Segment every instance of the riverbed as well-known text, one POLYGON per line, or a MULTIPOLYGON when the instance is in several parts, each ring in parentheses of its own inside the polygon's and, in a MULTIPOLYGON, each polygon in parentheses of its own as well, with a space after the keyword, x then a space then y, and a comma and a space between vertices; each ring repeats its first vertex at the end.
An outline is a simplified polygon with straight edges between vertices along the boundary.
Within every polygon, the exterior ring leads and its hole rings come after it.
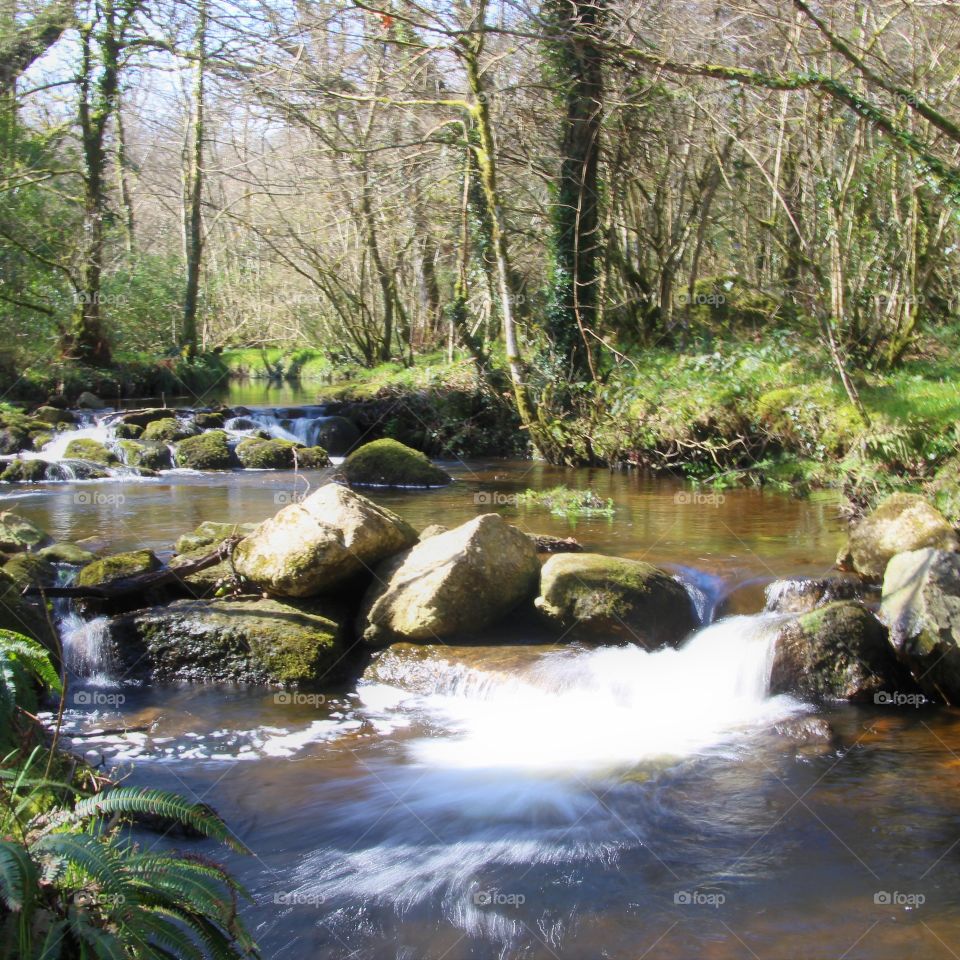
MULTIPOLYGON (((268 958, 399 960, 575 960, 660 958, 951 957, 960 944, 960 715, 949 709, 838 706, 826 709, 766 694, 764 587, 774 579, 828 572, 844 535, 835 499, 797 500, 757 489, 698 494, 677 480, 601 470, 564 470, 535 462, 445 462, 456 483, 439 491, 373 491, 372 496, 420 528, 434 522, 452 526, 492 509, 530 532, 576 537, 590 550, 663 564, 689 584, 707 624, 682 650, 648 653, 633 647, 598 648, 550 644, 527 619, 512 618, 469 647, 398 647, 380 655, 359 681, 318 695, 219 685, 135 687, 106 668, 74 682, 67 729, 89 731, 126 725, 132 732, 77 740, 74 748, 128 773, 131 781, 169 788, 216 807, 254 855, 234 856, 203 842, 188 846, 226 861, 252 894, 245 913, 268 958), (561 484, 591 487, 614 504, 614 516, 571 520, 515 504, 517 492, 561 484)), ((6 489, 3 501, 62 540, 101 539, 113 549, 170 550, 176 537, 204 520, 256 522, 327 478, 321 473, 239 471, 214 474, 175 472, 139 481, 44 484, 6 489)), ((171 840, 144 833, 146 845, 171 840)))

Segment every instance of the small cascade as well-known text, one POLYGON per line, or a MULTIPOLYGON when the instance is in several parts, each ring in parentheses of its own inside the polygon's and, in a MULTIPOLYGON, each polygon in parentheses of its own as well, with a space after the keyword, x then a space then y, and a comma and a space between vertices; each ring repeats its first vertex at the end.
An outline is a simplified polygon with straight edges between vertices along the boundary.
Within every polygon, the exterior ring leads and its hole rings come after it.
POLYGON ((225 426, 226 430, 239 436, 245 436, 258 431, 263 431, 273 438, 297 442, 307 446, 320 446, 320 436, 323 424, 332 418, 325 413, 325 407, 317 406, 292 409, 269 409, 255 410, 246 415, 226 421, 225 426))
POLYGON ((429 765, 568 771, 623 766, 660 757, 693 755, 735 738, 738 730, 776 720, 805 707, 790 698, 768 696, 774 644, 780 616, 766 615, 730 617, 701 629, 682 648, 649 652, 635 646, 562 651, 538 658, 529 668, 490 672, 482 664, 458 663, 445 651, 430 659, 390 651, 368 673, 359 691, 366 705, 381 714, 414 713, 431 718, 459 736, 418 740, 413 748, 417 759, 429 765))
MULTIPOLYGON (((57 598, 53 603, 54 622, 60 638, 65 668, 72 678, 81 678, 94 685, 110 685, 113 666, 108 631, 109 619, 103 615, 87 620, 76 611, 74 602, 67 598, 57 598)), ((63 565, 58 568, 57 586, 70 586, 76 575, 76 568, 63 565)))

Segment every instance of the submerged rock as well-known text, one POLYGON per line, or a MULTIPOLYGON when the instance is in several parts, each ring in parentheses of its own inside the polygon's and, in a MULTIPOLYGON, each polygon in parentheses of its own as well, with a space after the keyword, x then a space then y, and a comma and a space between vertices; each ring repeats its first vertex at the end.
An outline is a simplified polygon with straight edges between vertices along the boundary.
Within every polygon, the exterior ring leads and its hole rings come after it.
POLYGON ((366 643, 380 647, 396 641, 434 641, 471 633, 491 625, 535 592, 539 568, 535 547, 530 538, 495 514, 484 514, 450 531, 435 534, 378 568, 364 601, 357 628, 366 643))
POLYGON ((253 533, 237 547, 234 560, 237 572, 264 590, 278 596, 308 597, 331 589, 385 559, 411 546, 417 539, 414 529, 398 516, 343 486, 331 483, 320 488, 300 503, 290 504, 259 525, 253 533))
POLYGON ((888 565, 884 579, 881 612, 890 629, 890 643, 901 659, 908 665, 920 688, 930 697, 944 700, 952 705, 960 705, 960 554, 927 548, 895 555, 888 565))
POLYGON ((327 608, 268 599, 251 600, 183 600, 114 618, 108 631, 118 659, 134 672, 160 680, 235 681, 286 684, 314 683, 337 680, 344 675, 344 630, 339 615, 327 608))
POLYGON ((452 479, 449 474, 433 464, 424 454, 394 440, 384 439, 368 443, 351 453, 343 463, 342 470, 347 482, 352 486, 417 487, 433 487, 447 485, 452 479))
POLYGON ((253 532, 256 528, 256 524, 246 523, 239 524, 213 521, 205 521, 189 533, 181 535, 176 542, 175 549, 178 554, 182 554, 197 551, 204 547, 209 551, 229 537, 237 535, 246 536, 253 532))
POLYGON ((778 613, 807 613, 836 601, 859 599, 863 593, 863 587, 858 581, 840 576, 830 576, 817 578, 794 578, 775 581, 767 586, 765 593, 767 611, 778 613))
POLYGON ((792 694, 802 699, 816 702, 834 700, 873 702, 877 696, 899 690, 912 689, 912 683, 890 648, 886 630, 875 616, 858 603, 836 602, 790 621, 780 628, 776 638, 770 684, 771 694, 792 694))
POLYGON ((106 466, 119 463, 117 456, 104 444, 96 440, 85 438, 78 438, 70 441, 66 448, 64 455, 65 459, 79 459, 106 466))
POLYGON ((899 492, 887 498, 872 512, 851 529, 847 546, 838 555, 838 564, 845 569, 851 569, 869 579, 881 579, 888 563, 895 554, 929 547, 940 550, 955 551, 960 549, 960 543, 954 530, 941 513, 921 496, 899 492))
POLYGON ((116 554, 95 560, 82 568, 76 579, 76 585, 88 587, 105 585, 159 569, 162 565, 153 552, 148 550, 142 550, 116 554))
POLYGON ((665 646, 676 646, 700 624, 693 602, 684 586, 665 572, 649 564, 638 561, 589 553, 554 554, 543 566, 540 583, 540 595, 534 605, 547 620, 570 637, 605 642, 632 642, 651 650, 665 646))
POLYGON ((40 550, 38 555, 52 562, 70 565, 82 565, 90 563, 96 559, 95 554, 76 545, 68 543, 56 543, 40 550))
POLYGON ((5 511, 0 513, 0 552, 9 554, 30 551, 36 551, 53 543, 52 539, 41 529, 31 522, 13 512, 5 511))
POLYGON ((229 469, 233 464, 233 459, 229 448, 227 434, 221 430, 212 430, 180 441, 175 448, 175 458, 177 466, 199 470, 220 470, 229 469))

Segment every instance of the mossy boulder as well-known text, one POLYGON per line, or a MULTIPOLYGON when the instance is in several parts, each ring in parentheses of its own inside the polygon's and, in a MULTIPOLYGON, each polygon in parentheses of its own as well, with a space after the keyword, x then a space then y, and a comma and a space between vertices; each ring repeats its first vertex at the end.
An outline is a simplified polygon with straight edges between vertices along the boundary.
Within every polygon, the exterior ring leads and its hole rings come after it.
POLYGON ((11 455, 33 448, 32 439, 29 432, 25 427, 4 422, 0 427, 0 455, 11 455))
POLYGON ((339 456, 348 454, 360 443, 361 435, 357 426, 350 420, 341 416, 330 416, 317 423, 315 439, 316 443, 334 455, 339 456))
POLYGON ((451 482, 451 476, 435 465, 422 453, 392 439, 382 439, 363 445, 348 456, 342 466, 343 474, 350 486, 394 487, 433 487, 442 486, 451 482))
POLYGON ((220 470, 229 469, 233 464, 233 458, 229 447, 227 434, 221 430, 211 430, 196 436, 190 437, 179 442, 175 449, 175 459, 177 466, 199 470, 220 470))
POLYGON ((90 391, 84 391, 79 394, 76 401, 77 409, 98 410, 106 409, 107 405, 104 401, 90 391))
POLYGON ((73 425, 77 422, 74 414, 66 410, 59 409, 51 406, 41 406, 34 411, 32 415, 34 419, 50 425, 66 424, 73 425))
POLYGON ((534 544, 525 534, 507 523, 497 514, 484 514, 450 531, 437 534, 380 565, 367 593, 358 622, 358 630, 367 644, 378 647, 401 641, 434 642, 474 633, 498 621, 516 606, 534 595, 539 574, 539 563, 534 544))
POLYGON ((150 423, 160 420, 175 418, 176 414, 174 410, 166 408, 149 408, 140 410, 125 412, 120 419, 124 424, 137 426, 144 428, 150 423))
POLYGON ((136 424, 120 422, 114 427, 114 435, 119 440, 134 440, 138 438, 142 435, 144 428, 136 424))
POLYGON ((814 578, 792 578, 775 581, 767 586, 765 593, 767 612, 803 614, 838 601, 860 599, 864 593, 864 586, 857 580, 841 576, 829 576, 814 578))
POLYGON ((266 592, 280 596, 308 597, 333 589, 382 560, 410 547, 417 539, 414 529, 398 516, 345 487, 331 483, 320 488, 300 503, 290 504, 259 525, 250 536, 238 545, 234 558, 237 571, 266 592))
POLYGON ((51 544, 52 540, 43 530, 28 520, 11 511, 0 512, 0 552, 8 554, 32 551, 36 551, 51 544))
POLYGON ((296 449, 296 463, 298 468, 302 470, 317 469, 321 469, 330 465, 330 458, 326 449, 320 446, 315 446, 311 447, 300 447, 296 449))
POLYGON ((631 642, 651 650, 665 646, 676 647, 700 624, 693 602, 685 587, 667 573, 649 564, 633 560, 588 553, 566 553, 552 555, 543 566, 540 581, 540 595, 534 602, 541 615, 567 638, 609 643, 631 642))
POLYGON ((40 550, 38 555, 51 562, 78 566, 90 563, 97 559, 95 554, 71 543, 56 543, 40 550))
POLYGON ((960 543, 953 528, 940 512, 921 496, 899 492, 887 498, 871 513, 852 527, 847 544, 838 557, 838 564, 845 569, 851 569, 869 579, 879 580, 884 574, 887 564, 895 554, 927 548, 950 551, 960 550, 960 543))
POLYGON ((872 613, 858 603, 835 602, 790 621, 780 628, 776 637, 769 690, 774 694, 788 694, 813 702, 840 700, 864 702, 884 701, 885 696, 915 690, 907 671, 899 663, 888 642, 886 629, 872 613))
POLYGON ((256 524, 244 523, 231 523, 211 521, 204 521, 192 531, 179 537, 175 545, 176 553, 183 554, 199 551, 202 547, 209 550, 229 537, 236 535, 247 536, 256 529, 256 524))
POLYGON ((82 568, 76 579, 76 586, 100 586, 122 580, 159 569, 162 565, 153 552, 148 550, 141 550, 116 554, 96 560, 82 568))
POLYGON ((280 439, 274 439, 266 440, 250 437, 240 441, 236 448, 236 454, 241 463, 245 468, 268 469, 285 469, 292 468, 294 464, 294 449, 298 446, 297 442, 280 439))
POLYGON ((117 457, 104 443, 88 438, 78 438, 70 441, 66 448, 64 455, 66 459, 75 459, 88 461, 105 466, 114 465, 119 462, 117 457))
POLYGON ((56 568, 50 561, 39 554, 32 554, 22 553, 14 556, 3 565, 4 570, 20 587, 37 586, 51 586, 56 582, 57 576, 56 568))
POLYGON ((960 553, 927 548, 895 555, 887 566, 883 583, 881 614, 890 627, 890 646, 910 669, 922 690, 930 697, 944 700, 952 705, 960 705, 960 553))
POLYGON ((193 419, 196 427, 202 430, 220 428, 224 427, 226 417, 224 413, 220 411, 209 411, 207 412, 199 412, 195 414, 193 419))
POLYGON ((46 461, 34 459, 28 460, 18 460, 10 461, 0 476, 0 480, 7 482, 41 482, 47 479, 50 464, 46 461))
POLYGON ((156 441, 164 443, 173 443, 197 434, 196 430, 174 418, 162 418, 150 422, 144 428, 140 439, 144 441, 156 441))
POLYGON ((235 681, 291 685, 330 682, 341 679, 345 672, 342 624, 335 612, 314 605, 294 604, 271 599, 252 600, 184 600, 115 618, 109 632, 118 659, 136 674, 158 680, 235 681))
POLYGON ((121 440, 116 443, 125 464, 129 466, 154 470, 170 469, 173 465, 173 460, 169 447, 164 443, 157 441, 145 441, 121 440))
POLYGON ((6 630, 25 634, 39 641, 49 648, 54 650, 54 641, 46 615, 41 606, 25 599, 22 595, 23 585, 4 569, 0 567, 0 630, 6 630))
POLYGON ((49 432, 32 432, 30 435, 31 446, 34 451, 40 451, 49 443, 54 439, 54 435, 49 432))

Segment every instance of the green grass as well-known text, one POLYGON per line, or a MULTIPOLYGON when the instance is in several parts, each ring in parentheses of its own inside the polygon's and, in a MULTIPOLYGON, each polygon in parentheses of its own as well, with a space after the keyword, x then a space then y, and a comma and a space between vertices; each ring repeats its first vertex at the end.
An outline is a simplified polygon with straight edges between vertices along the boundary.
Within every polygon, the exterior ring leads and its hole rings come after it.
POLYGON ((517 496, 518 505, 525 507, 541 506, 547 508, 553 515, 563 517, 612 517, 615 511, 612 499, 603 499, 590 489, 572 489, 561 485, 544 491, 529 489, 517 496))

